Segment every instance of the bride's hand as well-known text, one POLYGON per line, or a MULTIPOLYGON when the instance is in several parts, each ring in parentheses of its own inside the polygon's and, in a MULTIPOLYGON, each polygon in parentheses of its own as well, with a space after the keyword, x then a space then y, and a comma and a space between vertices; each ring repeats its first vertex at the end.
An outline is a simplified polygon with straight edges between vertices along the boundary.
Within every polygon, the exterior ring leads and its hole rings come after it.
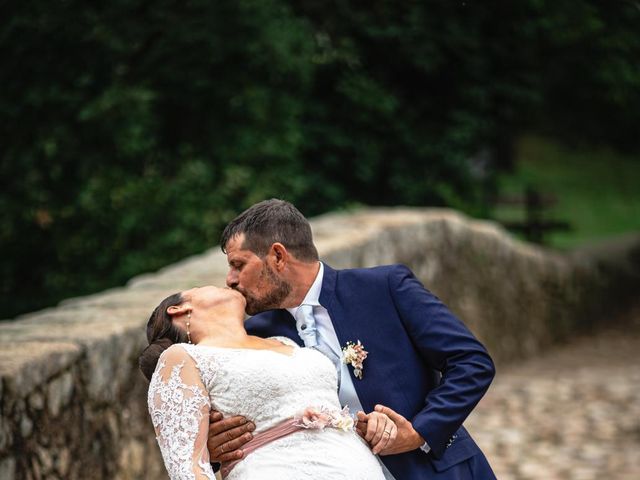
POLYGON ((358 411, 357 416, 356 432, 368 443, 371 448, 373 453, 377 455, 382 451, 392 447, 397 435, 397 427, 393 421, 384 413, 374 411, 368 414, 358 411))

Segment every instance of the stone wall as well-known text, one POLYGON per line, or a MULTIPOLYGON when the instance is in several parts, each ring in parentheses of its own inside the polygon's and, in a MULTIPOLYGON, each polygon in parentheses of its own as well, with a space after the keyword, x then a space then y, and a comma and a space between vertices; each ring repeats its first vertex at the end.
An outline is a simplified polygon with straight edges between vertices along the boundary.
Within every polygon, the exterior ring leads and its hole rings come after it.
MULTIPOLYGON (((145 345, 143 329, 149 314, 161 299, 172 293, 195 285, 224 284, 227 260, 217 247, 153 273, 134 278, 124 287, 64 302, 59 306, 0 323, 0 479, 166 479, 146 410, 146 383, 137 369, 137 355, 145 345)), ((323 259, 336 268, 403 262, 411 267, 426 286, 440 296, 485 343, 498 362, 531 356, 579 328, 592 325, 605 312, 612 311, 611 298, 617 306, 637 293, 640 252, 638 237, 631 238, 617 246, 614 256, 609 251, 583 251, 565 257, 515 241, 492 223, 473 221, 450 210, 421 209, 369 209, 350 213, 325 215, 312 220, 315 239, 323 259)))

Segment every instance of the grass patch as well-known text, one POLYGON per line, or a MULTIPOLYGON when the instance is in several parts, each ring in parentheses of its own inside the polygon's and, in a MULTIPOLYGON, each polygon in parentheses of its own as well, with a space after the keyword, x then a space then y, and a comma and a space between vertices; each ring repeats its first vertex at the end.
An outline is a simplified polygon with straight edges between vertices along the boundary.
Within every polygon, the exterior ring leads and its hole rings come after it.
MULTIPOLYGON (((640 157, 625 156, 608 149, 569 148, 544 138, 527 135, 518 142, 516 168, 512 174, 502 175, 499 180, 501 194, 511 195, 522 194, 527 185, 545 194, 553 195, 557 200, 557 204, 545 211, 545 219, 569 221, 572 226, 572 231, 547 234, 546 242, 549 246, 561 249, 568 249, 609 237, 640 230, 640 157)), ((524 219, 524 208, 496 206, 492 213, 493 218, 500 220, 524 219)))

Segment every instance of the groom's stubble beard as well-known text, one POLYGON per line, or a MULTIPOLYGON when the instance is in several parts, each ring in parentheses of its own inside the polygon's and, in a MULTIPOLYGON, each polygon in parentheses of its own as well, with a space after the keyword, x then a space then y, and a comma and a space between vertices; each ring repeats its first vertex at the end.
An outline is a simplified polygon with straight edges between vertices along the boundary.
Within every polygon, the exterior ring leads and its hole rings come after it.
POLYGON ((246 302, 245 312, 249 315, 254 315, 261 312, 281 308, 283 302, 288 296, 292 289, 291 285, 283 279, 279 278, 276 274, 268 265, 264 264, 260 276, 259 283, 272 286, 262 297, 254 296, 245 292, 241 292, 245 296, 246 302))

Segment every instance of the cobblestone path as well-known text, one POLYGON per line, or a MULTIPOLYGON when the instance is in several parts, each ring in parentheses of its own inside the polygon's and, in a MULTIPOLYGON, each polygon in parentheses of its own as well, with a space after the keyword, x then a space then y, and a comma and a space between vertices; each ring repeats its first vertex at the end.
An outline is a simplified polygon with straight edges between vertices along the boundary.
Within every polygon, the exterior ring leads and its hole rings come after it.
POLYGON ((486 454, 499 480, 543 479, 548 480, 639 480, 640 474, 640 314, 634 324, 625 330, 608 331, 593 337, 582 338, 525 363, 498 366, 498 373, 490 390, 465 424, 486 454))

